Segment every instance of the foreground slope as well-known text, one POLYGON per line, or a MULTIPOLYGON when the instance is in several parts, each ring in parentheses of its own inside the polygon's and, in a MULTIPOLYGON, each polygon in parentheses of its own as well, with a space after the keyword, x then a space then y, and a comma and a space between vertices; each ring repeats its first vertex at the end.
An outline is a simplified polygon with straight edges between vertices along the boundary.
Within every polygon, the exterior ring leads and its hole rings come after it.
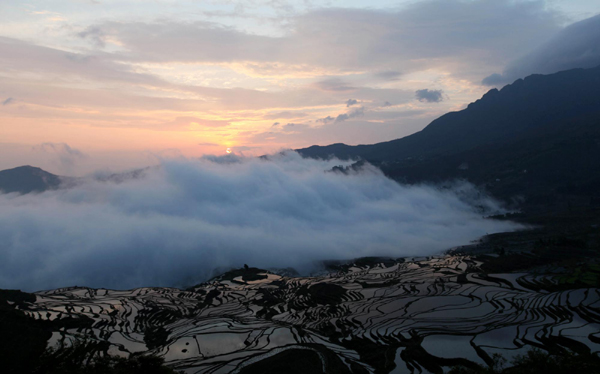
POLYGON ((536 346, 555 353, 567 349, 583 353, 600 351, 600 291, 596 288, 564 283, 557 276, 520 273, 491 273, 484 270, 485 260, 469 255, 454 255, 427 259, 383 260, 368 259, 344 266, 327 275, 303 278, 284 277, 256 269, 242 269, 186 290, 163 288, 143 288, 127 291, 81 288, 68 288, 36 293, 34 299, 15 303, 17 309, 38 321, 51 320, 59 327, 61 320, 78 321, 53 332, 48 345, 85 339, 107 343, 94 345, 113 355, 154 354, 164 358, 169 367, 189 373, 261 373, 265 372, 358 373, 420 372, 442 373, 443 368, 458 365, 473 367, 493 363, 493 355, 497 352, 509 358, 536 346))

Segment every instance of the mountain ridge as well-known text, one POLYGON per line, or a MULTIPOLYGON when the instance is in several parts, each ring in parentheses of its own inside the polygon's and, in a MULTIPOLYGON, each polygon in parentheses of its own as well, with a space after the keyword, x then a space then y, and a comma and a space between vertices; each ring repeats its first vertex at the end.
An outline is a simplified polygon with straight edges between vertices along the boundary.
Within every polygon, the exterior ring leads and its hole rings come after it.
POLYGON ((464 110, 447 113, 434 120, 422 130, 402 138, 373 144, 352 146, 341 143, 336 143, 326 146, 313 146, 295 150, 306 157, 328 158, 331 154, 344 159, 358 157, 373 162, 409 157, 432 156, 450 152, 465 151, 479 144, 483 141, 495 143, 517 133, 534 130, 537 124, 548 122, 552 116, 554 120, 592 112, 600 112, 600 103, 596 98, 600 93, 600 66, 592 69, 574 69, 547 75, 536 74, 515 81, 499 90, 495 88, 490 90, 479 99, 469 104, 464 110), (512 117, 521 115, 522 119, 505 129, 513 131, 499 131, 498 126, 510 118, 500 113, 500 118, 469 118, 500 106, 504 109, 509 105, 513 106, 512 117), (448 142, 447 134, 452 130, 474 131, 477 136, 458 142, 448 142), (473 121, 489 125, 477 128, 473 121), (469 121, 467 128, 456 128, 461 124, 469 121), (525 129, 519 129, 517 125, 526 125, 525 129), (429 143, 425 149, 423 144, 425 140, 429 143), (538 102, 532 102, 532 98, 538 98, 538 102), (573 101, 571 97, 577 97, 578 101, 573 101), (482 134, 482 130, 487 130, 487 134, 482 134), (557 86, 561 91, 556 91, 557 86))
POLYGON ((49 190, 53 190, 61 188, 69 188, 82 183, 89 178, 93 179, 99 182, 121 183, 127 180, 134 179, 143 178, 148 170, 154 167, 141 168, 119 173, 99 174, 86 177, 71 177, 55 175, 40 168, 28 165, 13 168, 0 171, 0 193, 17 193, 21 194, 40 193, 49 190))
POLYGON ((454 179, 465 179, 485 189, 497 198, 506 201, 525 198, 528 203, 549 206, 558 201, 565 206, 574 203, 587 204, 600 197, 600 67, 589 69, 575 69, 548 75, 532 75, 499 89, 493 89, 461 111, 448 113, 433 121, 421 131, 406 137, 376 144, 352 146, 338 143, 327 146, 314 146, 297 150, 303 157, 320 158, 360 159, 378 166, 389 177, 402 183, 436 183, 454 179))
POLYGON ((15 193, 25 194, 33 192, 42 192, 51 189, 57 189, 61 184, 63 178, 57 175, 48 172, 38 167, 27 165, 0 171, 0 191, 6 193, 15 193))

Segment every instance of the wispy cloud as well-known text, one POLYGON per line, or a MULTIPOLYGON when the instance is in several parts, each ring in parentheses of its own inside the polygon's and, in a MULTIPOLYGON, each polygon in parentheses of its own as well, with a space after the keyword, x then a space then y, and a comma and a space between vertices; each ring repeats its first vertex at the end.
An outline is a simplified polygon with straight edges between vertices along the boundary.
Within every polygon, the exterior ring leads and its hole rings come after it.
POLYGON ((576 68, 589 68, 600 66, 600 14, 571 25, 567 27, 547 42, 526 55, 509 63, 502 74, 496 73, 483 79, 483 84, 493 86, 501 86, 512 82, 517 79, 526 77, 531 74, 549 74, 564 70, 576 68))
POLYGON ((394 81, 399 80, 402 73, 398 71, 383 71, 381 72, 376 72, 375 76, 381 79, 389 81, 394 81))
MULTIPOLYGON (((260 1, 261 6, 245 5, 241 1, 227 2, 225 13, 207 15, 213 4, 193 2, 198 11, 181 17, 162 0, 146 6, 137 1, 127 1, 118 7, 110 2, 94 5, 82 4, 82 12, 37 1, 27 9, 57 11, 70 22, 58 27, 43 16, 27 15, 25 22, 15 19, 15 26, 7 27, 0 40, 0 69, 8 74, 2 80, 2 92, 17 99, 9 120, 0 121, 0 131, 10 126, 11 142, 29 144, 34 127, 36 138, 59 139, 86 149, 100 147, 124 150, 130 147, 201 149, 195 145, 202 138, 223 144, 247 144, 273 150, 282 147, 301 147, 329 141, 355 144, 397 138, 424 128, 430 119, 479 98, 486 89, 480 84, 483 77, 502 72, 509 62, 539 47, 564 27, 565 17, 541 0, 526 1, 444 0, 411 1, 390 9, 361 2, 334 7, 291 4, 283 13, 270 13, 279 2, 260 1), (430 86, 445 93, 437 105, 420 105, 428 114, 418 117, 371 118, 387 103, 393 103, 394 112, 414 110, 415 90, 430 86), (286 132, 272 127, 273 122, 309 124, 286 132), (359 126, 358 112, 343 112, 361 106, 365 107, 363 126, 359 126), (144 19, 131 16, 131 10, 144 5, 144 19), (115 15, 101 19, 85 15, 85 11, 115 15), (336 123, 354 127, 352 131, 337 131, 336 123), (34 18, 40 27, 29 27, 34 18), (235 15, 237 5, 245 10, 235 15), (92 142, 99 137, 110 141, 92 142), (319 139, 316 133, 328 135, 319 139)), ((594 42, 591 28, 570 43, 582 45, 573 55, 585 63, 583 46, 594 42)), ((185 2, 176 9, 190 9, 192 2, 185 2)))
POLYGON ((314 83, 314 87, 320 90, 327 91, 352 91, 356 89, 356 87, 352 87, 350 84, 339 78, 327 78, 329 79, 322 80, 314 83))
POLYGON ((361 106, 362 107, 355 108, 345 113, 340 114, 335 117, 328 116, 324 118, 317 119, 316 122, 326 124, 332 122, 338 123, 346 120, 363 116, 365 112, 365 108, 361 106))
POLYGON ((62 172, 70 172, 77 162, 87 158, 88 156, 79 150, 71 147, 65 143, 57 143, 47 142, 32 147, 32 151, 42 153, 46 155, 46 157, 53 158, 62 172))
POLYGON ((365 108, 364 107, 360 107, 352 110, 346 113, 341 114, 336 117, 335 122, 341 122, 350 119, 362 116, 364 115, 365 108))

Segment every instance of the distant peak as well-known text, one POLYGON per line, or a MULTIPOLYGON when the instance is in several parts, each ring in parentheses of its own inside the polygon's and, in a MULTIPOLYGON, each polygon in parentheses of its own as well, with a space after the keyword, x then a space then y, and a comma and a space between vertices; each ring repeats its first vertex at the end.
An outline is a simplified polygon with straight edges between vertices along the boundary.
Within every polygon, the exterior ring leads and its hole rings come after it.
POLYGON ((55 175, 38 167, 33 166, 29 165, 25 165, 17 167, 11 169, 1 170, 0 173, 7 175, 20 175, 22 176, 27 175, 43 177, 54 177, 55 175))
POLYGON ((47 172, 42 169, 41 168, 29 165, 25 165, 17 167, 16 167, 12 169, 8 169, 4 171, 11 171, 9 170, 16 171, 36 171, 47 172))
POLYGON ((24 194, 32 192, 42 192, 50 189, 54 189, 59 187, 61 183, 61 178, 40 168, 29 165, 25 165, 11 169, 0 171, 0 193, 6 193, 17 192, 21 194, 24 194))
POLYGON ((499 90, 496 88, 492 88, 494 89, 490 89, 487 93, 484 94, 482 98, 493 96, 499 94, 499 90))

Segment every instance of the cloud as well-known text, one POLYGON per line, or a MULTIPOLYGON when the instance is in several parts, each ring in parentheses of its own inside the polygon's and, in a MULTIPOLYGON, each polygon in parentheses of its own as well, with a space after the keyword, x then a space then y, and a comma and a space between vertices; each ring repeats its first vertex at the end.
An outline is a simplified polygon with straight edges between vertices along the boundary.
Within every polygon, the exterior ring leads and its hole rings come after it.
POLYGON ((72 170, 76 163, 88 157, 87 155, 77 149, 71 147, 65 143, 57 143, 47 142, 32 147, 32 151, 43 153, 48 155, 48 157, 54 157, 56 162, 58 162, 61 171, 68 172, 72 170))
MULTIPOLYGON (((171 83, 123 61, 115 62, 117 56, 106 53, 95 55, 78 54, 36 45, 13 39, 0 37, 0 68, 14 73, 19 78, 3 80, 3 90, 14 91, 15 96, 28 96, 28 102, 36 105, 35 116, 67 115, 96 122, 108 127, 124 127, 173 130, 176 126, 171 123, 176 114, 167 121, 154 115, 147 118, 139 118, 140 114, 159 110, 182 113, 207 112, 223 110, 255 110, 264 109, 296 118, 307 114, 303 111, 274 109, 334 105, 347 98, 347 91, 324 91, 311 86, 296 87, 273 91, 265 91, 241 88, 223 88, 171 83), (110 89, 79 88, 63 83, 71 79, 95 82, 89 86, 114 87, 110 89), (66 101, 72 107, 85 110, 56 112, 56 107, 63 106, 66 101), (26 76, 34 76, 41 72, 48 78, 42 81, 22 78, 26 76), (1 56, 19 56, 19 58, 3 58, 1 56)), ((380 96, 399 96, 398 100, 403 100, 404 91, 356 88, 361 94, 376 99, 380 96)))
POLYGON ((504 75, 503 74, 493 73, 482 80, 482 84, 488 86, 501 86, 506 84, 510 82, 512 78, 508 78, 508 74, 504 75))
POLYGON ((276 127, 280 125, 280 122, 276 122, 270 127, 276 127))
POLYGON ((306 129, 310 127, 306 124, 298 123, 288 123, 282 126, 279 126, 280 130, 287 133, 297 133, 306 129))
POLYGON ((352 87, 346 82, 339 78, 331 78, 316 82, 312 85, 316 88, 323 91, 335 91, 333 92, 342 91, 352 91, 356 90, 356 87, 352 87))
POLYGON ((484 63, 496 65, 504 63, 514 56, 522 55, 558 30, 562 21, 558 13, 550 10, 542 0, 524 1, 500 0, 493 1, 431 0, 416 2, 395 10, 320 8, 289 18, 282 36, 255 35, 208 22, 178 22, 166 20, 152 23, 144 22, 119 23, 113 22, 94 25, 83 34, 95 45, 98 34, 120 41, 126 51, 119 54, 123 60, 152 62, 233 62, 261 64, 288 64, 335 69, 345 71, 368 69, 379 73, 379 79, 398 79, 400 72, 407 73, 436 66, 457 68, 460 59, 465 73, 484 63))
POLYGON ((482 219, 482 215, 499 210, 499 205, 468 185, 458 185, 451 189, 422 186, 403 186, 385 177, 378 170, 367 165, 362 171, 348 175, 323 172, 343 163, 338 160, 325 161, 305 160, 293 152, 270 157, 270 161, 243 158, 233 155, 189 161, 165 161, 161 168, 148 169, 145 178, 128 180, 118 184, 91 181, 68 190, 51 191, 36 195, 0 195, 0 288, 19 288, 29 291, 74 285, 125 289, 142 286, 175 286, 206 280, 216 268, 235 266, 283 267, 294 266, 305 272, 313 261, 372 255, 392 256, 429 255, 490 233, 518 228, 511 222, 482 219))
POLYGON ((307 113, 303 112, 295 111, 280 111, 282 112, 277 112, 268 114, 263 117, 265 119, 279 119, 298 118, 302 118, 307 116, 307 113))
POLYGON ((568 26, 561 31, 549 41, 525 56, 512 62, 507 66, 502 74, 495 73, 485 78, 482 83, 491 86, 499 86, 510 83, 517 79, 533 74, 549 74, 564 70, 576 68, 588 68, 600 66, 600 14, 568 26))
POLYGON ((103 48, 106 46, 106 36, 100 27, 96 26, 93 26, 88 28, 83 31, 77 33, 77 36, 84 39, 88 39, 92 40, 94 44, 98 47, 103 48))
POLYGON ((14 102, 14 99, 11 97, 8 98, 2 102, 2 105, 5 106, 10 104, 14 102))
MULTIPOLYGON (((392 102, 399 111, 410 107, 415 88, 440 87, 454 99, 441 105, 428 105, 432 116, 479 97, 482 91, 471 82, 480 83, 482 77, 502 70, 508 62, 534 48, 558 31, 564 21, 542 1, 428 0, 385 9, 350 9, 315 7, 302 8, 260 28, 238 22, 239 18, 211 18, 215 22, 197 21, 197 17, 178 17, 174 14, 134 18, 124 8, 110 21, 79 19, 75 13, 71 22, 38 38, 38 28, 27 28, 27 21, 19 22, 10 30, 26 29, 31 31, 27 37, 17 31, 7 34, 27 41, 0 37, 0 68, 4 73, 1 92, 27 101, 17 101, 21 116, 5 122, 15 135, 10 141, 25 142, 34 123, 45 123, 35 135, 55 137, 56 132, 67 143, 83 144, 112 128, 121 131, 111 148, 152 143, 157 146, 155 130, 178 132, 205 128, 207 138, 228 137, 249 144, 250 134, 277 121, 311 123, 330 114, 335 119, 341 112, 330 111, 352 97, 373 112, 375 103, 392 102), (209 119, 223 119, 221 129, 218 122, 183 123, 176 118, 191 116, 209 119), (305 111, 306 117, 263 118, 272 114, 305 111), (435 85, 412 86, 423 79, 437 80, 435 85), (82 130, 73 132, 68 128, 75 124, 82 130)), ((423 116, 418 125, 403 120, 384 124, 359 120, 339 122, 348 126, 321 139, 309 128, 312 138, 305 138, 303 134, 286 138, 283 130, 260 144, 266 147, 297 146, 343 141, 354 144, 390 140, 421 129, 427 123, 423 116)), ((185 142, 183 133, 169 138, 168 147, 176 146, 174 142, 185 142)))
POLYGON ((243 152, 256 150, 261 148, 260 147, 250 146, 245 146, 240 145, 230 148, 235 152, 243 152))
MULTIPOLYGON (((509 60, 528 51, 559 29, 556 13, 547 10, 540 1, 517 2, 510 0, 486 1, 428 0, 401 7, 383 10, 367 9, 314 8, 302 14, 288 15, 279 32, 259 35, 213 22, 175 20, 167 16, 140 22, 123 17, 121 22, 98 22, 82 27, 73 25, 69 32, 80 39, 75 44, 90 43, 84 48, 74 48, 71 42, 42 38, 37 41, 55 47, 51 48, 0 36, 0 68, 7 73, 2 88, 15 97, 27 97, 26 115, 43 120, 53 119, 65 131, 63 124, 75 122, 88 127, 136 128, 154 130, 185 131, 191 125, 177 122, 177 117, 195 115, 201 118, 226 118, 233 113, 240 116, 233 126, 256 127, 260 116, 303 110, 308 117, 269 118, 270 122, 309 122, 329 115, 327 106, 334 106, 353 97, 367 103, 391 102, 398 106, 414 98, 414 88, 406 81, 406 92, 396 84, 382 82, 434 67, 434 74, 470 75, 478 84, 482 77, 503 68, 509 60), (275 79, 254 76, 246 67, 250 65, 276 71, 286 71, 289 75, 275 79), (215 71, 226 79, 212 79, 215 71)), ((215 131, 220 123, 203 121, 193 128, 215 131)), ((360 130, 351 141, 358 142, 370 135, 360 130)), ((479 92, 471 86, 470 97, 460 99, 467 101, 477 97, 479 92)), ((397 130, 393 136, 409 135, 403 130, 397 130)), ((398 129, 405 129, 404 124, 395 123, 398 129)), ((382 133, 376 139, 385 140, 382 133)), ((69 142, 77 141, 73 134, 69 142)))
POLYGON ((350 107, 357 104, 358 102, 358 101, 354 99, 350 99, 345 102, 346 103, 346 107, 350 107))
POLYGON ((441 90, 436 90, 422 89, 417 91, 416 90, 415 95, 417 99, 418 100, 422 102, 433 102, 437 103, 443 101, 443 91, 441 90))
POLYGON ((363 116, 365 112, 365 107, 360 107, 350 110, 349 112, 340 114, 335 117, 329 116, 315 120, 315 122, 320 123, 327 124, 332 122, 337 123, 345 121, 354 118, 363 116))
POLYGON ((315 120, 315 122, 320 123, 322 123, 327 124, 327 123, 335 121, 335 118, 330 116, 329 116, 315 120))
POLYGON ((384 120, 384 121, 404 118, 411 117, 417 117, 423 115, 427 113, 427 111, 420 109, 408 109, 406 110, 396 110, 374 111, 368 112, 368 119, 373 120, 384 120))
POLYGON ((399 79, 402 74, 401 72, 397 71, 384 71, 376 73, 375 74, 376 77, 387 81, 394 81, 399 80, 399 79))
POLYGON ((202 130, 206 128, 215 128, 226 127, 230 125, 230 121, 205 119, 201 118, 188 116, 181 116, 183 117, 178 117, 173 120, 166 123, 159 124, 157 128, 167 130, 179 129, 194 130, 202 130))
POLYGON ((134 72, 128 65, 117 62, 107 54, 100 56, 87 54, 67 52, 62 50, 41 46, 10 38, 0 36, 0 53, 4 56, 15 56, 10 58, 0 58, 0 66, 6 70, 16 72, 43 72, 48 75, 48 78, 61 77, 66 74, 105 82, 134 83, 152 85, 164 85, 164 82, 152 75, 134 72))
POLYGON ((364 107, 360 107, 354 109, 347 113, 341 114, 336 117, 335 122, 341 122, 350 119, 362 116, 364 115, 365 109, 364 107))

